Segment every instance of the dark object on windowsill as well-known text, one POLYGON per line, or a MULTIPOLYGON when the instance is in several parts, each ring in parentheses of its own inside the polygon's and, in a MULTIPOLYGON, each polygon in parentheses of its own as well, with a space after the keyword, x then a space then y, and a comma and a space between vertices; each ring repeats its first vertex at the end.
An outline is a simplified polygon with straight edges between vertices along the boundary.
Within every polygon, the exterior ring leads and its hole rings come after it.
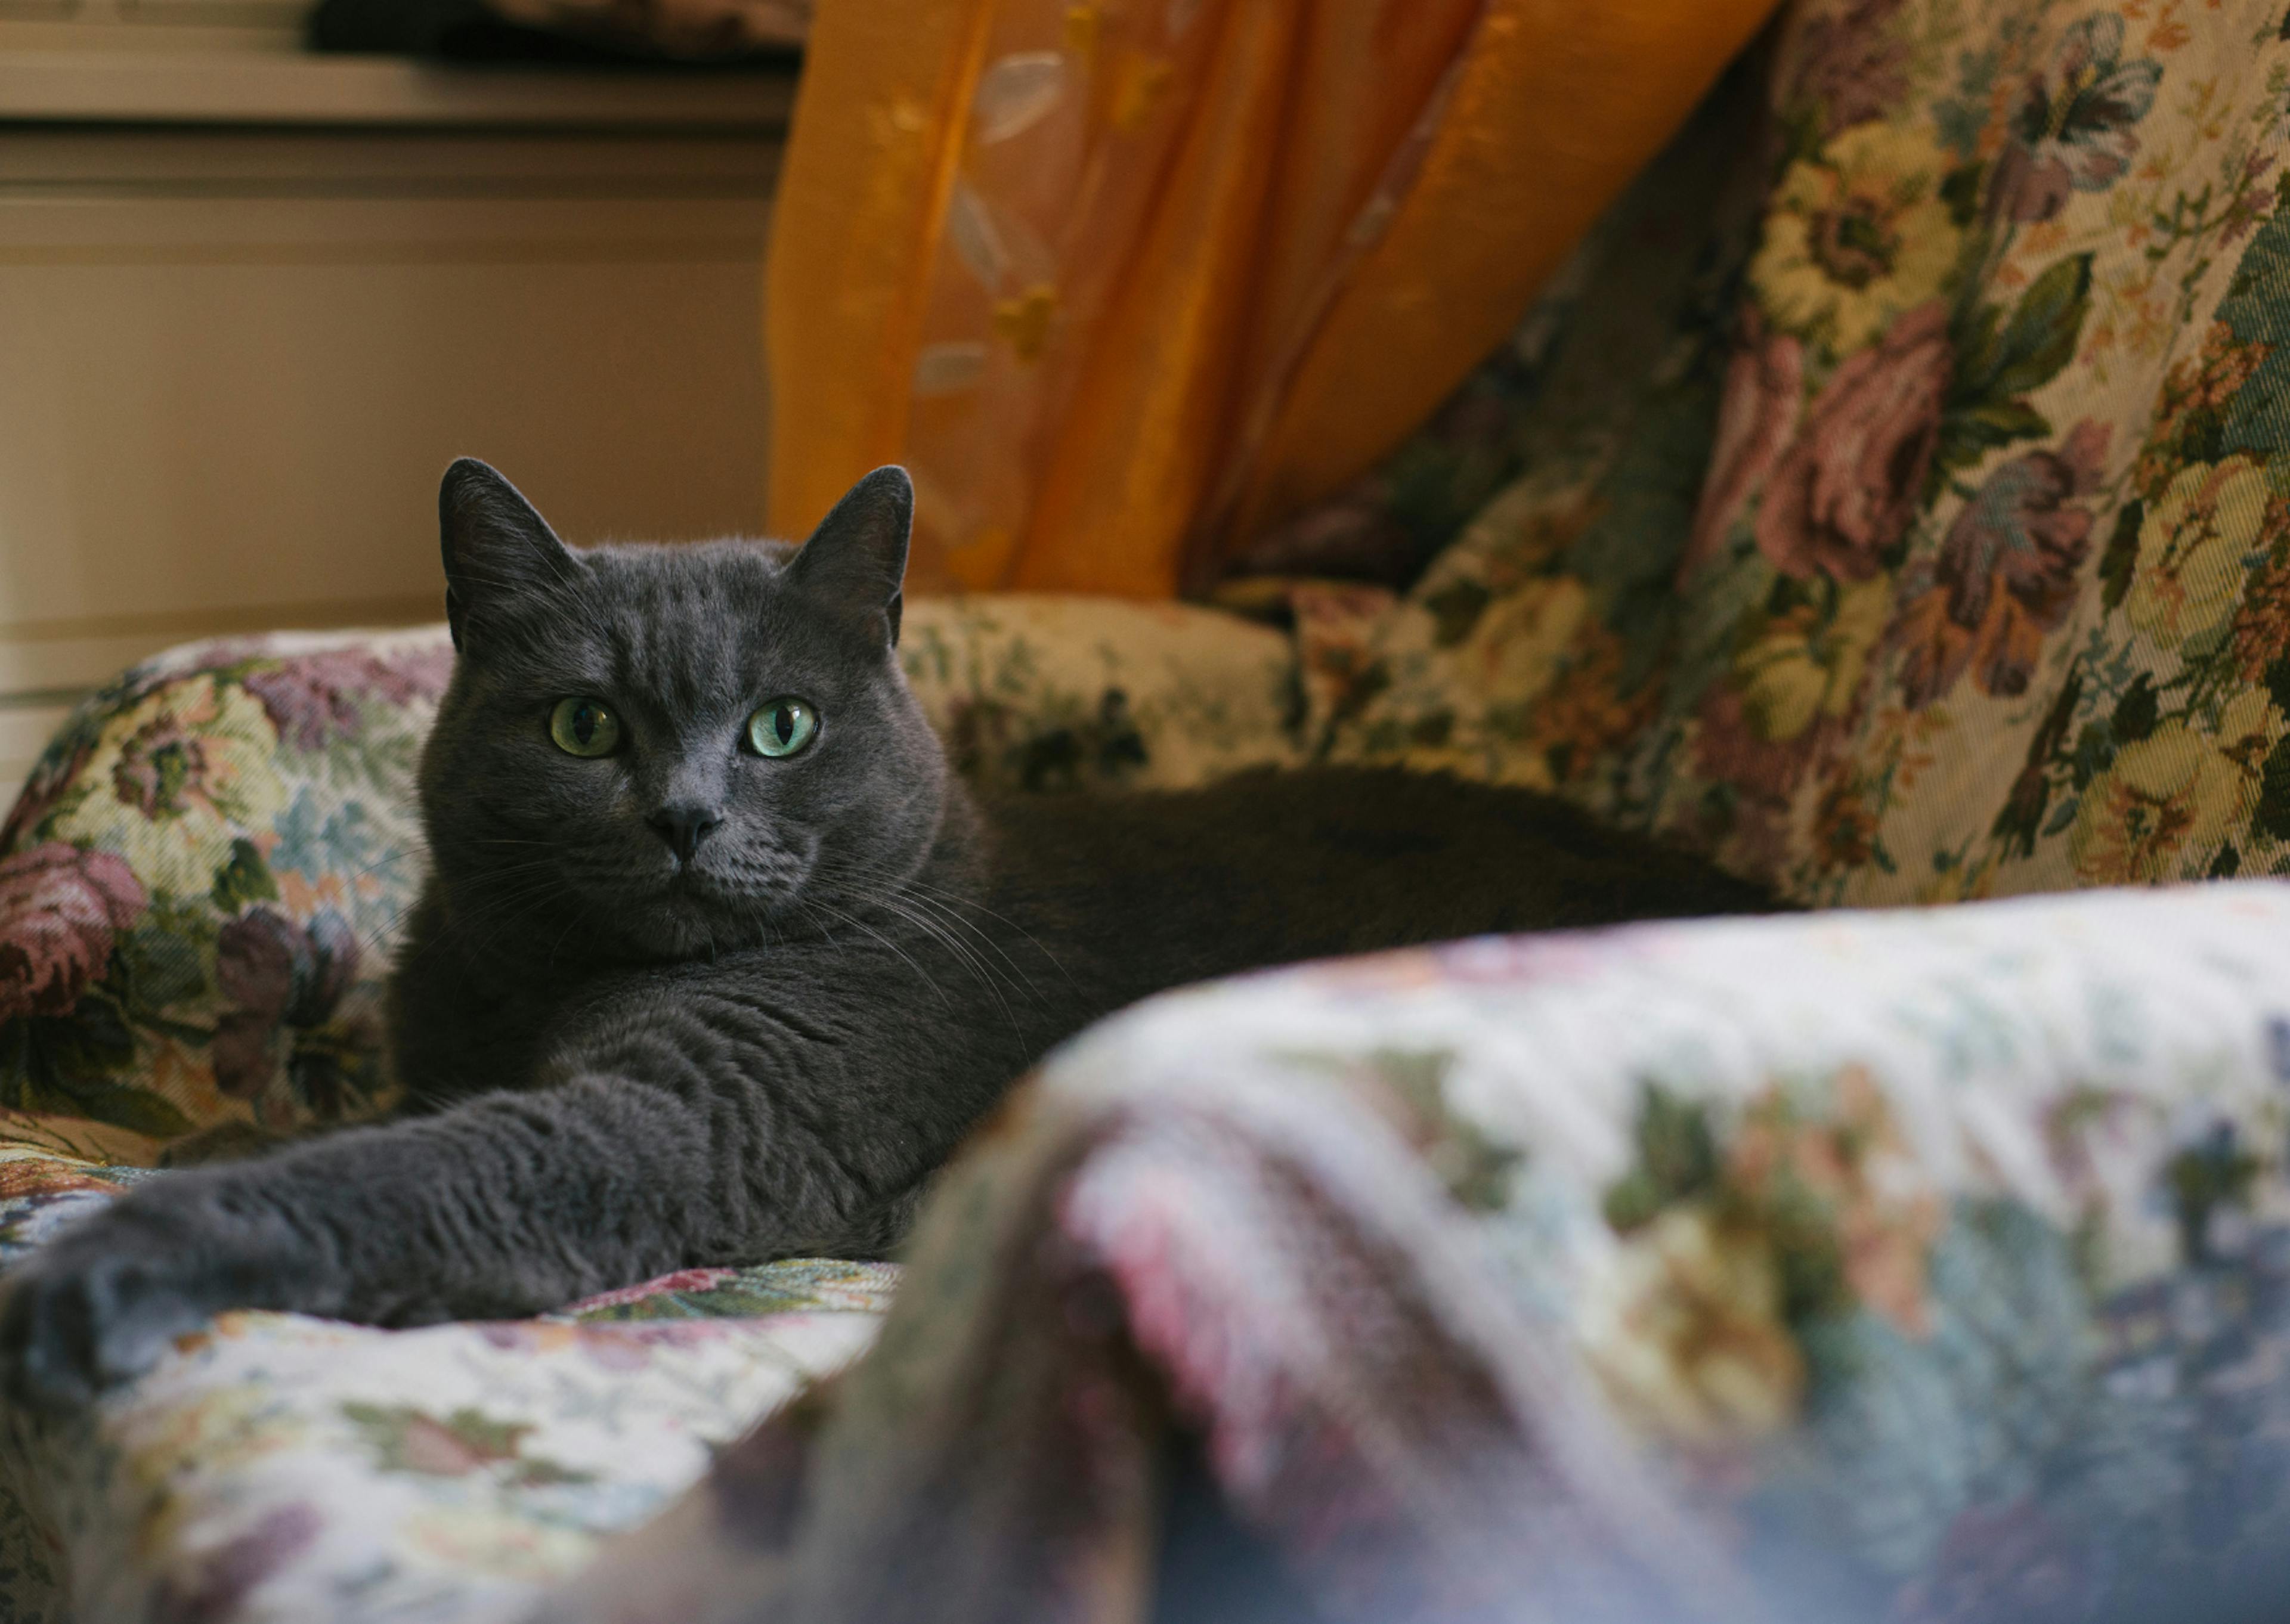
POLYGON ((318 51, 396 54, 455 61, 574 63, 589 66, 705 67, 785 66, 799 51, 809 23, 813 0, 322 0, 309 20, 309 44, 318 51))

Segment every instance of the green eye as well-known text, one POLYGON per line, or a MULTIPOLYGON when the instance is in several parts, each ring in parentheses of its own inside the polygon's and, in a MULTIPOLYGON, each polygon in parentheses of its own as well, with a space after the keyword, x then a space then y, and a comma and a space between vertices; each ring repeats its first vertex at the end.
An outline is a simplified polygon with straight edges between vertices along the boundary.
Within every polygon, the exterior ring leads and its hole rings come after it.
POLYGON ((565 752, 579 757, 599 757, 611 754, 620 744, 621 729, 616 716, 601 701, 588 697, 572 697, 560 700, 550 714, 549 731, 553 741, 565 752))
POLYGON ((817 732, 818 716, 805 701, 790 696, 771 700, 751 716, 748 726, 748 738, 752 748, 761 756, 776 758, 794 756, 806 748, 817 732))

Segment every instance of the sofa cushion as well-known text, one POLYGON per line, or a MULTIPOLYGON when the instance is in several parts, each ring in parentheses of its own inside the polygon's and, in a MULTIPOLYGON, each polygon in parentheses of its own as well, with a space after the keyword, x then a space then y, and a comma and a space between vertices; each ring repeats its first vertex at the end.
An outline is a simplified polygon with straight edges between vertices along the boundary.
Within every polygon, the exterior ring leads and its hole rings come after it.
MULTIPOLYGON (((898 1276, 893 1266, 797 1260, 749 1269, 692 1269, 530 1321, 388 1332, 283 1314, 229 1313, 180 1340, 152 1377, 63 1419, 0 1412, 0 1615, 20 1624, 107 1620, 477 1620, 510 1617, 538 1585, 576 1569, 600 1537, 640 1520, 701 1472, 709 1451, 869 1343, 898 1276)), ((0 1265, 14 1260, 68 1217, 143 1173, 0 1148, 0 1265)))
POLYGON ((235 639, 183 648, 139 668, 84 704, 40 761, 0 836, 0 1088, 10 1137, 94 1159, 148 1163, 160 1146, 196 1127, 231 1119, 277 1128, 371 1112, 384 1100, 380 995, 396 925, 421 880, 413 764, 450 670, 451 647, 436 631, 384 635, 235 639))

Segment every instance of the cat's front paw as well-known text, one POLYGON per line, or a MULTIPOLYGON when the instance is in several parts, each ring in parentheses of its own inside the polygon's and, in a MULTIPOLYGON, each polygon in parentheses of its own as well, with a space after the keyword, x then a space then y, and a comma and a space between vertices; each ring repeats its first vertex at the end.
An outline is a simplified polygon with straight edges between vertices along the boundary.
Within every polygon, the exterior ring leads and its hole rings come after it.
POLYGON ((212 1254, 216 1237, 201 1236, 197 1223, 184 1213, 156 1214, 124 1201, 66 1229, 0 1281, 0 1391, 14 1404, 47 1410, 86 1403, 103 1389, 132 1380, 151 1368, 175 1337, 196 1328, 228 1301, 220 1300, 212 1254))

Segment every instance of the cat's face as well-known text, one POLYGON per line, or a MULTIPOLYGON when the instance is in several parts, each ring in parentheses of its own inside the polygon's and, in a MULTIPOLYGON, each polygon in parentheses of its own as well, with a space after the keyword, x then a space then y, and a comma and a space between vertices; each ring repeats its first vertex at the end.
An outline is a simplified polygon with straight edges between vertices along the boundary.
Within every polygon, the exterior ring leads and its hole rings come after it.
POLYGON ((450 908, 475 936, 565 960, 690 957, 769 942, 789 931, 833 930, 853 907, 916 871, 937 834, 945 800, 945 758, 900 671, 894 652, 912 493, 902 472, 883 469, 860 484, 800 550, 751 541, 567 550, 508 484, 484 465, 464 460, 450 469, 440 494, 450 613, 460 658, 421 764, 421 796, 435 863, 450 908))

